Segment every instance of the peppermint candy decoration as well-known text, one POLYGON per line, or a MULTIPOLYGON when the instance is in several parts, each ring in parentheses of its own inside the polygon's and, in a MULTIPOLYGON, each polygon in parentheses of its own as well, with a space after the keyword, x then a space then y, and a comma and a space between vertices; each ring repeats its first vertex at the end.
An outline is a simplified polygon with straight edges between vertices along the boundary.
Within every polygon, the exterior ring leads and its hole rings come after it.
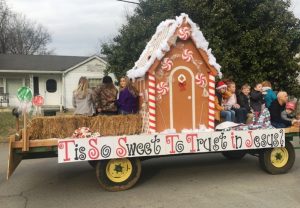
POLYGON ((162 69, 165 71, 170 71, 172 69, 173 65, 173 61, 169 58, 164 58, 162 62, 162 69))
POLYGON ((186 40, 190 37, 191 33, 190 28, 188 27, 181 27, 178 32, 178 35, 180 39, 185 40, 186 40))
POLYGON ((187 49, 186 48, 183 52, 182 57, 183 60, 187 62, 190 62, 193 58, 193 52, 191 50, 187 49))
POLYGON ((164 95, 168 93, 169 89, 169 85, 165 82, 161 82, 158 84, 157 85, 156 89, 157 87, 157 93, 161 95, 164 95))
POLYGON ((205 75, 201 73, 199 73, 195 76, 195 80, 196 84, 203 88, 207 86, 207 79, 205 75))
POLYGON ((73 138, 87 138, 94 137, 98 137, 101 135, 97 132, 93 133, 90 128, 86 127, 81 127, 77 129, 76 129, 73 134, 72 137, 73 138))

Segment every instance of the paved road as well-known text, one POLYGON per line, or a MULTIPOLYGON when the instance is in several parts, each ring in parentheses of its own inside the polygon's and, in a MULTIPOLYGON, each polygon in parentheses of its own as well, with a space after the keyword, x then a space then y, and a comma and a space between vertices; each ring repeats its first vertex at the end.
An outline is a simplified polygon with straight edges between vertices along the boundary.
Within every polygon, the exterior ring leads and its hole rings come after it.
POLYGON ((293 208, 300 208, 300 150, 296 151, 296 161, 294 167, 288 174, 280 175, 268 175, 259 168, 257 157, 247 156, 242 161, 229 161, 223 158, 221 154, 215 154, 197 155, 155 159, 144 161, 142 177, 139 182, 133 189, 115 193, 107 192, 99 188, 92 168, 86 163, 58 164, 56 158, 48 159, 40 159, 23 161, 9 181, 5 180, 7 154, 7 145, 0 144, 0 208, 35 208, 86 207, 90 208, 99 207, 103 208, 152 207, 156 208, 209 207, 219 208, 230 207, 257 207, 274 208, 278 207, 293 208))

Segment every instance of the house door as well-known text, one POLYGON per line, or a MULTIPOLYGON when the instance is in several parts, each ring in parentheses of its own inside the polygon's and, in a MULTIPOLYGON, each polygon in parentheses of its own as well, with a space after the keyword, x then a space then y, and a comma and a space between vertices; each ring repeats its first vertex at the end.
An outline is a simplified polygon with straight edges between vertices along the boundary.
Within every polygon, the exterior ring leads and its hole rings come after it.
POLYGON ((23 78, 7 78, 6 81, 6 92, 9 93, 9 105, 14 107, 19 106, 20 103, 17 97, 18 89, 23 86, 23 78))
MULTIPOLYGON (((39 76, 38 82, 39 88, 38 86, 39 94, 42 95, 44 98, 44 105, 53 105, 57 106, 60 105, 61 101, 61 85, 60 76, 58 75, 49 75, 45 76, 39 76)), ((35 85, 34 88, 36 88, 35 85)))
POLYGON ((195 86, 194 75, 191 69, 184 66, 180 66, 173 69, 169 77, 170 99, 170 127, 176 129, 177 132, 181 132, 182 129, 195 129, 195 86))

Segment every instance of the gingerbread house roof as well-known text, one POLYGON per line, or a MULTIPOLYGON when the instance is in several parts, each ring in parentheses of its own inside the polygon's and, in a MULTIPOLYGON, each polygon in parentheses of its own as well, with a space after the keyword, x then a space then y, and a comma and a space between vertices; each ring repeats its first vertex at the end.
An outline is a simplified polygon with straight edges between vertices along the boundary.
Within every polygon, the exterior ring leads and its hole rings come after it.
POLYGON ((164 21, 160 23, 156 30, 156 33, 154 34, 139 58, 134 67, 127 72, 127 77, 134 78, 143 77, 153 64, 157 60, 161 60, 164 56, 170 49, 171 45, 176 43, 177 36, 174 35, 177 29, 181 27, 184 23, 188 23, 191 28, 191 37, 195 44, 198 49, 202 49, 208 56, 208 64, 217 70, 219 77, 223 76, 220 70, 221 66, 216 62, 216 59, 211 52, 211 49, 208 48, 209 44, 207 40, 204 38, 203 34, 198 26, 189 18, 187 14, 182 13, 181 15, 176 17, 176 19, 169 19, 164 21))

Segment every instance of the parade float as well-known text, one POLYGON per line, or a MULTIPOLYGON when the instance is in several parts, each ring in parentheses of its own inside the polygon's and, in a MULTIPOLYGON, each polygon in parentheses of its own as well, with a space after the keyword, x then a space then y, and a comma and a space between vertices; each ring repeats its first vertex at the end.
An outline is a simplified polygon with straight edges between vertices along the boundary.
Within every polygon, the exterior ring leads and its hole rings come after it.
MULTIPOLYGON (((286 129, 251 129, 240 131, 230 129, 216 130, 214 116, 215 78, 221 75, 220 67, 208 47, 208 43, 200 30, 185 13, 174 19, 165 21, 161 23, 133 68, 127 72, 127 76, 131 78, 139 92, 139 114, 134 115, 102 116, 87 117, 83 116, 63 116, 47 117, 37 116, 27 122, 28 109, 32 94, 29 89, 23 89, 19 99, 22 103, 21 108, 25 127, 9 137, 9 157, 7 179, 11 176, 18 165, 23 159, 58 157, 58 163, 63 163, 87 161, 95 168, 97 178, 101 187, 109 191, 118 191, 128 189, 135 185, 139 178, 142 170, 141 161, 148 159, 169 156, 218 152, 223 154, 227 159, 240 159, 247 154, 258 156, 262 168, 272 174, 279 174, 288 172, 293 166, 295 159, 294 147, 291 142, 299 143, 299 127, 293 127, 286 129)), ((32 103, 36 106, 36 110, 39 115, 38 107, 42 105, 42 98, 34 98, 32 103)))

